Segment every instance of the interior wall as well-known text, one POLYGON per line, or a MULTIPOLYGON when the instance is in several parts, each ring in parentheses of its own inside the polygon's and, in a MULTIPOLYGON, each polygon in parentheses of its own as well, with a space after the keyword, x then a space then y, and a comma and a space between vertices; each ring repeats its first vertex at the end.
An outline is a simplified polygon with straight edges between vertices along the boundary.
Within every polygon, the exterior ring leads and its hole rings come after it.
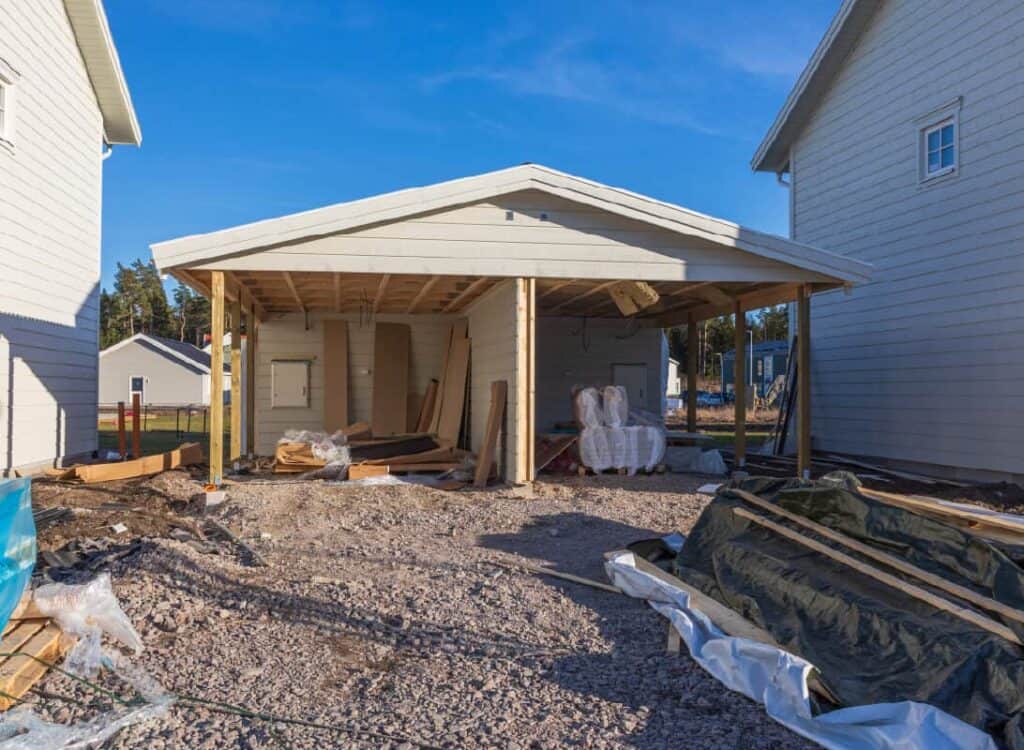
POLYGON ((313 314, 309 315, 309 329, 305 330, 303 314, 296 313, 276 317, 261 324, 257 346, 255 379, 256 453, 263 455, 272 455, 278 440, 287 429, 322 430, 324 413, 323 320, 327 318, 348 320, 349 413, 351 422, 369 421, 371 415, 373 351, 375 322, 405 323, 411 327, 409 389, 422 397, 431 379, 439 379, 450 325, 455 316, 425 315, 379 315, 373 320, 360 320, 359 315, 313 314), (271 408, 271 361, 282 358, 310 358, 310 396, 308 408, 271 408))
MULTIPOLYGON (((515 418, 517 398, 516 338, 516 281, 510 280, 494 288, 467 309, 471 344, 470 423, 471 449, 478 453, 484 437, 491 399, 491 383, 496 380, 506 380, 508 385, 505 422, 507 429, 503 442, 499 442, 497 454, 499 469, 502 470, 516 466, 514 451, 518 429, 515 418)), ((516 482, 515 477, 506 471, 505 476, 516 482)))
POLYGON ((667 374, 667 348, 661 328, 638 327, 633 321, 625 320, 568 318, 543 317, 537 320, 536 403, 536 422, 538 432, 550 431, 556 423, 574 420, 571 397, 573 386, 604 386, 612 383, 613 364, 643 364, 647 367, 644 403, 629 404, 661 415, 667 374))

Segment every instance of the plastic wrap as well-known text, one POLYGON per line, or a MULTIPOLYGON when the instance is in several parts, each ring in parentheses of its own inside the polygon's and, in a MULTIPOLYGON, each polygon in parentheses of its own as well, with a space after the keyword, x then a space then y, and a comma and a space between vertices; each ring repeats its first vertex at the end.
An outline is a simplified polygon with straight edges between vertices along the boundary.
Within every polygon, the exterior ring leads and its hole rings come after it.
POLYGON ((0 480, 0 540, 4 554, 0 560, 0 629, 5 625, 22 597, 30 579, 37 553, 35 528, 32 514, 31 491, 31 480, 27 478, 0 480))
POLYGON ((601 395, 597 388, 588 387, 575 389, 574 401, 576 408, 576 419, 583 428, 592 427, 601 427, 604 423, 604 418, 601 395))
POLYGON ((323 432, 304 430, 287 430, 277 444, 288 443, 302 443, 309 444, 313 455, 317 459, 324 461, 326 466, 349 465, 351 460, 347 437, 340 431, 330 434, 323 432))
POLYGON ((582 463, 596 472, 612 469, 625 469, 631 474, 641 469, 650 471, 663 460, 666 442, 664 429, 653 416, 641 411, 630 411, 626 390, 620 386, 609 386, 603 389, 591 388, 577 389, 575 393, 576 412, 581 428, 578 446, 582 463), (628 424, 635 413, 637 423, 628 424))
POLYGON ((603 402, 604 424, 609 427, 625 427, 629 422, 629 408, 627 390, 622 386, 610 386, 605 387, 603 391, 603 402))

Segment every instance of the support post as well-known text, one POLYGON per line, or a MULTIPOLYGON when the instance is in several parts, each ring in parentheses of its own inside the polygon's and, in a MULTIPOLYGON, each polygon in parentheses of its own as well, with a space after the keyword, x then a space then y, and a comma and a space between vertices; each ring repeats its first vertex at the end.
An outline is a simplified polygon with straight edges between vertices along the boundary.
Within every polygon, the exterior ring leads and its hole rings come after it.
POLYGON ((132 446, 133 458, 137 459, 141 457, 142 453, 141 448, 141 397, 139 393, 135 391, 132 395, 132 446))
POLYGON ((515 410, 514 414, 516 454, 516 460, 512 468, 512 475, 506 478, 515 483, 532 482, 535 478, 535 459, 534 452, 535 430, 535 383, 535 295, 536 283, 534 279, 518 278, 514 281, 516 285, 516 311, 515 410))
POLYGON ((117 403, 117 423, 120 460, 127 460, 127 442, 125 416, 125 405, 123 401, 117 403))
POLYGON ((528 403, 527 412, 528 422, 527 463, 529 480, 533 481, 536 477, 535 453, 536 437, 536 292, 536 279, 531 278, 527 280, 528 330, 528 345, 529 349, 528 360, 528 403))
POLYGON ((257 323, 254 303, 250 302, 247 312, 246 321, 245 372, 246 376, 245 391, 245 450, 250 458, 255 457, 255 399, 256 351, 256 335, 257 323))
POLYGON ((238 461, 242 454, 242 386, 241 327, 242 307, 239 293, 231 304, 230 369, 231 396, 230 421, 230 448, 229 457, 232 462, 238 461))
POLYGON ((697 381, 698 337, 698 322, 691 316, 688 321, 687 332, 687 432, 694 433, 697 429, 697 381))
POLYGON ((734 366, 735 444, 734 448, 735 466, 738 470, 745 467, 746 441, 746 327, 745 313, 740 302, 736 300, 735 307, 735 353, 734 366))
POLYGON ((223 437, 224 429, 223 388, 223 347, 225 308, 224 297, 224 273, 220 271, 211 271, 211 351, 209 447, 210 484, 220 487, 222 481, 223 471, 223 437))
POLYGON ((810 478, 811 458, 811 423, 810 328, 811 315, 810 306, 810 289, 808 285, 803 285, 799 288, 798 297, 797 363, 798 377, 797 395, 798 403, 798 474, 804 478, 810 478))

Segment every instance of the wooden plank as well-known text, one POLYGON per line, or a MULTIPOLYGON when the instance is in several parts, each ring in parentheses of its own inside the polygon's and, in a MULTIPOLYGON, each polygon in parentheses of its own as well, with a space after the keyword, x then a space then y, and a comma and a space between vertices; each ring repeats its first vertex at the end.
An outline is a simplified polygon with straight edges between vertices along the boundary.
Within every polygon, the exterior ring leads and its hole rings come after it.
POLYGON ((461 462, 426 462, 424 463, 388 464, 390 473, 441 472, 445 472, 460 468, 462 466, 461 462))
MULTIPOLYGON (((303 299, 298 290, 291 273, 285 270, 282 274, 288 288, 293 298, 301 311, 306 311, 307 307, 303 299)), ((218 273, 215 270, 212 274, 218 273)))
POLYGON ((859 492, 867 496, 885 503, 890 504, 946 522, 954 524, 981 535, 990 535, 993 531, 1001 532, 1001 540, 1018 544, 1024 543, 1024 517, 1020 523, 997 516, 971 512, 965 509, 942 504, 936 499, 923 496, 914 496, 902 495, 861 487, 859 492))
POLYGON ((18 649, 26 653, 10 657, 0 664, 0 691, 6 695, 0 698, 0 710, 5 710, 15 702, 7 697, 20 698, 47 672, 48 667, 32 658, 28 654, 46 662, 57 661, 61 652, 61 630, 57 625, 51 622, 33 635, 31 639, 18 649))
POLYGON ((375 437, 407 433, 407 405, 410 347, 410 328, 407 324, 376 323, 374 337, 374 355, 371 421, 372 430, 375 437))
POLYGON ((341 431, 350 441, 364 436, 368 436, 372 434, 371 425, 366 422, 360 422, 341 428, 341 431))
MULTIPOLYGON (((234 461, 240 460, 242 453, 242 386, 241 325, 242 308, 240 299, 236 298, 231 307, 230 350, 230 373, 231 395, 230 426, 230 441, 229 460, 234 461)), ((211 383, 215 380, 211 374, 211 383)))
POLYGON ((429 293, 434 288, 442 277, 436 275, 429 278, 422 286, 407 308, 405 313, 410 314, 414 313, 424 299, 429 293))
POLYGON ((579 440, 577 435, 563 435, 555 434, 542 436, 537 442, 540 446, 539 450, 535 449, 535 462, 537 476, 548 465, 579 440))
POLYGON ((858 553, 875 560, 977 606, 1018 622, 1024 623, 1024 612, 1006 605, 963 586, 954 583, 877 549, 797 514, 790 512, 739 488, 730 491, 752 505, 785 518, 821 536, 838 543, 858 553))
POLYGON ((470 340, 466 338, 453 338, 445 378, 445 382, 437 431, 439 437, 454 444, 458 441, 465 403, 465 392, 468 372, 470 349, 470 340))
POLYGON ((372 312, 376 315, 383 301, 391 278, 391 274, 383 274, 380 279, 378 286, 377 292, 374 299, 372 307, 372 312))
POLYGON ((451 355, 451 345, 453 340, 466 337, 468 333, 468 321, 463 318, 453 323, 449 330, 449 334, 446 341, 440 376, 440 380, 433 414, 428 428, 430 432, 437 433, 439 428, 441 411, 442 411, 447 372, 451 355))
POLYGON ((564 308, 588 298, 614 285, 617 281, 609 281, 600 283, 585 291, 567 299, 549 309, 552 313, 563 309, 564 308))
POLYGON ((457 462, 470 453, 448 446, 443 446, 436 449, 398 455, 377 459, 369 459, 360 462, 369 465, 387 465, 395 467, 404 464, 415 464, 445 462, 457 462))
POLYGON ((10 620, 11 629, 5 632, 0 642, 0 653, 10 653, 19 650, 49 622, 45 619, 34 618, 18 621, 10 620))
POLYGON ((118 433, 118 439, 120 459, 124 461, 127 457, 127 442, 125 416, 125 405, 123 401, 118 403, 117 425, 118 433))
POLYGON ((810 302, 810 289, 808 285, 801 285, 798 294, 798 316, 797 345, 798 355, 797 376, 799 381, 797 389, 798 406, 797 410, 798 426, 797 442, 798 446, 798 475, 805 478, 810 478, 811 458, 811 424, 810 361, 810 323, 811 319, 810 302))
POLYGON ((686 350, 687 364, 687 431, 691 433, 697 433, 697 371, 699 343, 699 331, 697 321, 690 317, 687 326, 687 346, 686 350))
POLYGON ((458 311, 462 308, 469 297, 491 281, 488 277, 480 277, 474 281, 443 308, 442 312, 446 314, 458 311))
POLYGON ((860 573, 898 590, 931 606, 961 619, 1015 644, 1024 645, 1015 633, 1009 628, 984 615, 951 602, 944 598, 860 561, 844 553, 761 516, 741 508, 733 508, 733 514, 769 529, 778 534, 823 555, 860 573))
POLYGON ((246 365, 245 369, 246 375, 245 396, 246 412, 245 435, 246 433, 245 449, 250 457, 255 456, 256 390, 256 362, 257 330, 258 324, 255 306, 251 303, 248 309, 246 319, 246 340, 245 355, 246 365))
POLYGON ((525 411, 527 420, 524 431, 523 441, 526 452, 526 478, 531 479, 536 477, 535 437, 536 433, 536 319, 537 315, 536 298, 536 278, 528 278, 526 282, 526 291, 527 316, 526 325, 526 345, 527 349, 526 360, 527 365, 526 374, 526 406, 525 411))
POLYGON ((323 320, 324 414, 324 428, 328 433, 332 433, 349 425, 348 324, 346 320, 323 320))
POLYGON ((477 464, 474 479, 474 485, 481 488, 486 486, 496 459, 496 449, 504 418, 508 387, 507 381, 499 380, 491 383, 491 400, 485 430, 484 438, 477 459, 477 464))
POLYGON ((132 394, 132 447, 133 458, 138 458, 142 456, 141 441, 141 422, 142 412, 141 397, 139 393, 136 392, 132 394))
POLYGON ((223 442, 224 420, 222 386, 224 322, 225 313, 224 304, 224 274, 220 271, 211 271, 211 350, 209 448, 209 483, 219 487, 222 481, 223 469, 223 442))
POLYGON ((433 414, 438 393, 439 383, 437 379, 431 379, 424 397, 418 418, 412 428, 414 432, 428 432, 433 414))
POLYGON ((538 301, 541 301, 564 288, 573 284, 578 283, 578 279, 567 279, 565 280, 557 281, 550 286, 537 296, 538 301))
POLYGON ((747 331, 745 312, 741 304, 737 301, 734 308, 735 324, 735 334, 734 341, 735 353, 733 378, 734 382, 735 438, 734 453, 735 467, 740 468, 745 467, 746 443, 746 363, 747 331))
POLYGON ((361 463, 357 464, 353 464, 349 467, 348 476, 348 480, 353 480, 384 476, 389 474, 388 465, 381 465, 361 463))
POLYGON ((88 483, 126 479, 154 474, 181 466, 195 465, 203 461, 202 447, 197 443, 188 443, 166 453, 148 456, 128 461, 76 466, 68 472, 66 476, 88 483))

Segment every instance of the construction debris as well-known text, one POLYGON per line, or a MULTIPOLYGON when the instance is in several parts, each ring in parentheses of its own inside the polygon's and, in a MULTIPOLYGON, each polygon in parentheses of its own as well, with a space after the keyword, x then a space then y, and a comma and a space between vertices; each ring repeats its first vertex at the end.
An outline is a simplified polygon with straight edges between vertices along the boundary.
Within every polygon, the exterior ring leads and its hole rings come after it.
POLYGON ((148 476, 179 467, 201 464, 204 460, 202 447, 197 443, 187 443, 174 450, 161 454, 134 459, 129 461, 78 465, 46 472, 51 476, 62 481, 90 483, 102 482, 148 476))

